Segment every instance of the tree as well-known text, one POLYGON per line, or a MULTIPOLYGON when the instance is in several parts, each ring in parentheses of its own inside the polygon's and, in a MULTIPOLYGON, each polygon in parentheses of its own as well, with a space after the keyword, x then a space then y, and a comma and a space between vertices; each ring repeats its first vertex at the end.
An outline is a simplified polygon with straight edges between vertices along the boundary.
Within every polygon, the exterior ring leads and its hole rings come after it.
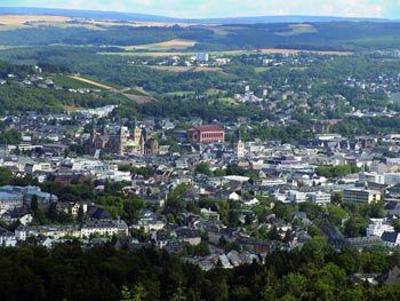
POLYGON ((343 198, 342 193, 338 192, 334 192, 332 195, 331 200, 332 203, 338 205, 342 203, 343 198))
POLYGON ((57 204, 53 202, 53 203, 50 204, 47 215, 49 219, 50 220, 54 222, 58 222, 58 215, 57 204))
POLYGON ((81 223, 84 221, 85 216, 83 208, 83 207, 82 203, 79 207, 77 216, 77 220, 80 224, 81 223))
POLYGON ((35 214, 35 210, 36 212, 39 208, 38 199, 36 195, 33 195, 32 199, 31 200, 31 209, 35 214))
POLYGON ((6 185, 10 184, 13 178, 13 176, 12 172, 8 169, 1 167, 0 168, 0 186, 6 185))
POLYGON ((218 202, 218 213, 220 214, 220 218, 222 222, 226 225, 228 225, 229 221, 229 215, 230 207, 228 202, 224 200, 218 202))
POLYGON ((121 301, 134 301, 133 295, 129 289, 128 287, 124 286, 123 285, 121 292, 121 301))
POLYGON ((344 234, 348 236, 349 237, 355 237, 364 236, 366 232, 366 229, 368 225, 368 221, 366 219, 359 216, 353 216, 347 221, 346 222, 344 228, 344 234))
POLYGON ((183 289, 180 287, 178 287, 176 292, 174 293, 170 299, 170 301, 186 301, 187 299, 187 298, 184 293, 183 289))
POLYGON ((273 227, 272 228, 268 234, 268 238, 271 240, 279 241, 281 240, 281 236, 280 236, 278 231, 276 227, 275 226, 273 227))
POLYGON ((328 246, 327 242, 325 238, 321 236, 317 236, 307 241, 304 245, 302 249, 302 252, 310 262, 312 262, 317 265, 323 262, 325 256, 327 252, 328 246))
POLYGON ((196 166, 195 171, 196 174, 201 174, 205 175, 210 176, 212 173, 208 164, 206 163, 200 163, 196 166))
POLYGON ((133 295, 132 301, 142 301, 146 299, 147 295, 146 291, 143 285, 139 281, 134 287, 133 292, 132 296, 133 295))
POLYGON ((337 226, 342 226, 342 222, 348 217, 348 214, 346 210, 339 206, 338 205, 330 204, 327 208, 329 214, 328 218, 330 222, 337 226))
POLYGON ((133 224, 139 217, 140 210, 143 208, 143 204, 142 200, 138 199, 132 199, 124 202, 123 209, 123 214, 122 216, 127 223, 129 224, 133 224))
POLYGON ((307 287, 307 280, 303 275, 294 273, 290 273, 282 279, 281 290, 283 295, 287 295, 288 294, 296 298, 296 300, 300 300, 307 287))

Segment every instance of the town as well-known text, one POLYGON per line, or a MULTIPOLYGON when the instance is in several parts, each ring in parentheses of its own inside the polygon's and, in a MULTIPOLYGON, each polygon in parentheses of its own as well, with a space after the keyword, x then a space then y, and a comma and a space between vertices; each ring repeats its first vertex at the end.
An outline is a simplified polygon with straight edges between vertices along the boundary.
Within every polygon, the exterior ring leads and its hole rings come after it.
MULTIPOLYGON (((69 1, 60 0, 55 3, 64 9, 23 7, 0 8, 0 300, 31 300, 192 301, 325 300, 329 301, 400 300, 400 25, 381 1, 371 7, 361 1, 328 5, 306 0, 298 4, 279 3, 273 17, 235 17, 198 19, 197 15, 224 2, 229 3, 220 13, 236 8, 237 15, 245 15, 249 8, 257 16, 267 7, 259 1, 200 1, 185 1, 164 1, 170 15, 182 15, 186 18, 158 16, 155 1, 69 1), (285 16, 286 9, 291 13, 310 2, 322 11, 339 12, 347 17, 285 16), (131 9, 154 7, 151 15, 131 13, 125 6, 131 9), (348 17, 356 7, 362 7, 356 18, 348 17), (365 18, 371 8, 378 18, 365 18), (70 9, 82 6, 96 11, 70 9)), ((393 4, 389 10, 395 11, 399 5, 393 4)))
POLYGON ((177 254, 207 270, 221 262, 226 269, 256 260, 262 262, 265 255, 274 250, 294 250, 318 233, 324 236, 332 246, 338 249, 350 246, 359 249, 375 246, 395 247, 400 245, 400 203, 398 199, 400 179, 400 158, 383 158, 386 151, 400 148, 397 135, 380 135, 358 136, 348 139, 338 134, 317 134, 311 138, 293 144, 259 140, 242 141, 240 123, 224 124, 203 124, 201 120, 191 120, 185 130, 180 123, 166 119, 155 120, 150 118, 117 124, 112 116, 116 106, 106 107, 91 110, 82 110, 72 114, 46 115, 27 113, 20 117, 7 117, 7 135, 14 135, 18 143, 3 144, 0 159, 2 174, 0 192, 1 222, 11 230, 1 229, 0 243, 5 247, 37 242, 47 247, 76 238, 89 246, 118 238, 118 242, 133 248, 150 244, 177 254))

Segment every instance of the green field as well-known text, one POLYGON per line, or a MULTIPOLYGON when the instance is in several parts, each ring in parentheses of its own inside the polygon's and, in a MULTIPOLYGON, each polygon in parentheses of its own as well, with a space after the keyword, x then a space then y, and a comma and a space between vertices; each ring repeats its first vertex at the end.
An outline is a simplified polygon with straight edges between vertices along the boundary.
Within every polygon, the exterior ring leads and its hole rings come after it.
POLYGON ((262 73, 270 69, 269 67, 258 67, 254 68, 256 73, 262 73))
POLYGON ((193 91, 177 91, 175 92, 171 92, 163 94, 163 95, 168 96, 175 96, 182 97, 192 95, 196 93, 193 91))
POLYGON ((129 88, 129 89, 122 91, 126 94, 138 96, 149 96, 149 94, 142 90, 138 88, 129 88))
POLYGON ((52 78, 55 84, 59 86, 61 86, 68 89, 79 89, 83 88, 92 89, 98 89, 102 90, 103 89, 99 87, 86 82, 83 82, 65 75, 57 75, 52 78))

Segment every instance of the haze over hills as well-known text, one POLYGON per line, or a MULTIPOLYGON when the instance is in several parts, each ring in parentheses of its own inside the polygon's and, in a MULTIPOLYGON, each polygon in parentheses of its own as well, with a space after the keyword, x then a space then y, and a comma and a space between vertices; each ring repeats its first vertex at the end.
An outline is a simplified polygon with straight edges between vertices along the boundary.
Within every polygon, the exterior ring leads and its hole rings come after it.
POLYGON ((341 22, 345 21, 352 22, 358 22, 362 21, 367 22, 389 22, 394 20, 379 18, 355 18, 328 16, 309 16, 293 15, 271 16, 228 17, 226 18, 211 18, 187 19, 153 15, 132 13, 86 10, 79 10, 44 8, 20 7, 0 7, 0 15, 41 15, 62 16, 80 18, 86 18, 104 20, 130 21, 153 22, 180 23, 222 24, 244 24, 267 23, 292 23, 315 22, 341 22))

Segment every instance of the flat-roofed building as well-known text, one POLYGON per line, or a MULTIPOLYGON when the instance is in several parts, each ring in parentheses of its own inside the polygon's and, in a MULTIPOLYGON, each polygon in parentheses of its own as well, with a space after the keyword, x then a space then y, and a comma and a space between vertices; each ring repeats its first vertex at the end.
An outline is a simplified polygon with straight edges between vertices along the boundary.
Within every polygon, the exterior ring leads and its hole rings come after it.
POLYGON ((366 203, 370 204, 372 203, 376 203, 382 200, 382 195, 380 191, 375 190, 371 190, 360 188, 351 188, 353 189, 348 189, 344 190, 343 195, 343 200, 344 202, 355 203, 366 203))
POLYGON ((317 205, 324 206, 328 205, 331 201, 331 194, 320 191, 316 191, 318 192, 312 192, 307 194, 307 197, 310 202, 315 204, 317 205))

